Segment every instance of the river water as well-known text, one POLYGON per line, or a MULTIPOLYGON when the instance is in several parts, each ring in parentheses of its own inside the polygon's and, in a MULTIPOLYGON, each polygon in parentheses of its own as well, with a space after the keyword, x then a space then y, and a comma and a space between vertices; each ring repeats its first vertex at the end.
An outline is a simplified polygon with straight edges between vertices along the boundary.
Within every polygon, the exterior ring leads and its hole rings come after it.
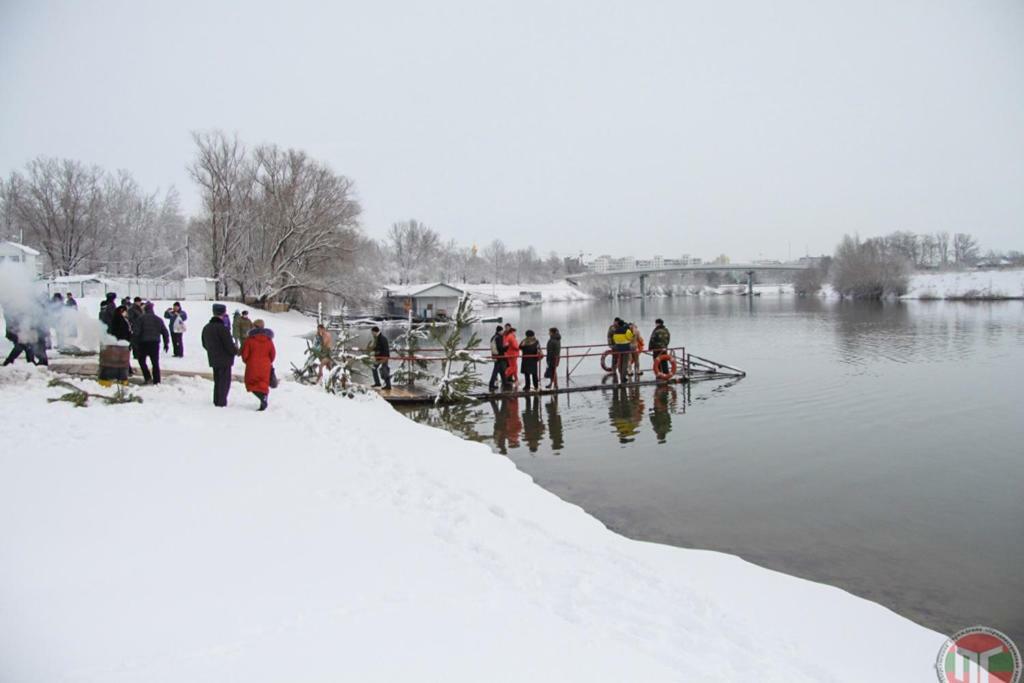
MULTIPOLYGON (((544 339, 548 326, 560 327, 565 345, 601 341, 612 316, 637 322, 648 337, 655 317, 665 318, 675 345, 684 344, 690 352, 748 370, 741 381, 585 393, 484 403, 470 409, 405 409, 408 416, 490 444, 547 489, 582 507, 619 533, 638 539, 732 553, 762 566, 844 588, 945 634, 976 623, 1002 629, 1024 646, 1024 302, 836 302, 767 295, 753 299, 729 296, 555 304, 499 312, 522 332, 531 327, 544 339)), ((576 373, 600 381, 597 359, 587 359, 576 373)))

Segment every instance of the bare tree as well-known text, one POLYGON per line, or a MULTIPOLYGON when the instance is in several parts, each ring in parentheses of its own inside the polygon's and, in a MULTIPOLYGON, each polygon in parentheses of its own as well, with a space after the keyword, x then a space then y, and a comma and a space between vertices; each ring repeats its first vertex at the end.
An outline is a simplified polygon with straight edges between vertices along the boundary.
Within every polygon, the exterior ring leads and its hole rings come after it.
POLYGON ((355 250, 360 207, 353 197, 353 184, 348 178, 334 173, 326 165, 311 159, 303 152, 291 149, 283 150, 272 144, 255 148, 253 155, 253 172, 254 190, 250 196, 248 210, 238 238, 240 259, 233 266, 231 275, 245 295, 251 295, 262 301, 279 299, 289 291, 305 289, 341 295, 345 278, 343 271, 326 266, 355 250))
POLYGON ((145 193, 128 171, 120 171, 105 181, 105 243, 98 259, 100 266, 114 273, 140 276, 164 276, 177 269, 181 258, 175 258, 176 251, 184 258, 183 242, 179 247, 178 243, 184 236, 184 219, 180 213, 178 193, 172 188, 161 196, 159 192, 145 193))
POLYGON ((919 236, 919 257, 918 265, 923 266, 934 266, 938 265, 938 251, 935 236, 930 234, 924 234, 919 236))
POLYGON ((953 237, 953 251, 955 260, 958 265, 970 264, 977 260, 979 249, 978 241, 971 235, 967 233, 955 233, 953 237))
POLYGON ((40 157, 28 163, 24 176, 14 171, 3 187, 4 212, 25 241, 39 247, 46 256, 51 270, 58 274, 70 274, 94 256, 100 243, 103 217, 102 169, 72 160, 40 157))
POLYGON ((525 275, 528 281, 531 273, 539 262, 535 248, 531 246, 526 248, 516 250, 512 254, 512 262, 515 274, 515 284, 521 284, 525 275))
POLYGON ((879 298, 889 295, 899 295, 906 291, 910 263, 905 254, 892 248, 888 239, 874 238, 863 241, 859 238, 846 235, 837 248, 831 264, 830 277, 833 287, 843 296, 858 298, 879 298))
POLYGON ((220 131, 203 133, 193 132, 192 136, 197 148, 197 157, 189 169, 190 176, 199 185, 203 204, 203 211, 199 224, 202 228, 199 233, 203 240, 210 273, 217 281, 217 297, 226 294, 230 267, 241 245, 254 186, 252 165, 248 161, 245 148, 236 135, 230 138, 220 131))
POLYGON ((441 250, 440 237, 437 232, 415 219, 411 219, 407 221, 395 223, 391 226, 387 236, 391 251, 391 256, 398 270, 399 284, 408 284, 413 276, 419 275, 430 262, 441 250))
POLYGON ((509 254, 508 250, 501 240, 496 239, 484 248, 483 253, 483 258, 489 271, 487 279, 493 282, 503 282, 502 274, 503 275, 509 254))
POLYGON ((948 232, 942 231, 935 233, 935 240, 939 261, 941 266, 945 267, 949 262, 950 236, 948 232))

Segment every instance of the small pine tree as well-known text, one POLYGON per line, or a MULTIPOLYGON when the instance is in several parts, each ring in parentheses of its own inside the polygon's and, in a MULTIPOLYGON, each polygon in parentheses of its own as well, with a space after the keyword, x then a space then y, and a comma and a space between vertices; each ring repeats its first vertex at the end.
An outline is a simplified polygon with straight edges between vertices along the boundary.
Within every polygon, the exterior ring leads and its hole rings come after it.
POLYGON ((473 314, 470 295, 466 291, 460 299, 454 320, 454 326, 434 328, 434 339, 441 345, 444 357, 441 363, 441 371, 435 405, 442 403, 463 402, 471 399, 470 392, 481 383, 474 366, 488 360, 473 354, 482 342, 474 329, 471 333, 469 339, 463 346, 462 339, 464 331, 472 329, 478 320, 473 314), (455 367, 461 363, 461 367, 455 367))
POLYGON ((394 383, 399 384, 413 385, 417 380, 428 381, 436 381, 436 377, 429 372, 429 363, 425 360, 418 360, 419 351, 422 347, 421 343, 428 338, 428 334, 421 328, 413 326, 412 319, 410 312, 405 332, 396 339, 394 343, 395 349, 402 359, 393 377, 394 383))
POLYGON ((307 340, 307 346, 305 362, 301 368, 292 365, 293 375, 298 382, 305 384, 321 384, 326 392, 334 394, 345 394, 351 397, 356 393, 365 393, 366 387, 354 381, 354 376, 360 374, 359 369, 360 362, 365 360, 368 356, 353 351, 351 346, 356 337, 350 327, 342 326, 336 333, 334 345, 329 349, 322 348, 319 344, 307 340))

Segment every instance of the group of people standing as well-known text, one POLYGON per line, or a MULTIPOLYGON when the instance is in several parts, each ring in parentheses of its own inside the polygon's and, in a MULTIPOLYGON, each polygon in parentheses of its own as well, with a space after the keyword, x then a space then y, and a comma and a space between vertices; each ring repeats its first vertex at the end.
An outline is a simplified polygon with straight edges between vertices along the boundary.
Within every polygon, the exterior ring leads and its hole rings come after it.
MULTIPOLYGON (((490 339, 490 354, 494 362, 488 388, 493 393, 500 389, 520 391, 519 374, 524 376, 524 392, 537 391, 541 389, 538 375, 541 358, 546 360, 544 376, 548 381, 544 389, 558 388, 558 367, 562 356, 561 335, 558 329, 553 327, 549 329, 547 343, 542 352, 541 345, 533 330, 527 330, 521 342, 517 337, 516 330, 511 324, 496 327, 494 335, 490 339)), ((632 379, 637 382, 642 374, 640 367, 640 355, 645 352, 645 343, 637 325, 616 317, 608 330, 607 341, 613 360, 612 372, 615 376, 616 383, 625 383, 632 379)), ((672 336, 660 317, 651 335, 648 351, 656 358, 669 347, 672 336)), ((668 361, 660 360, 656 369, 660 376, 669 372, 668 361)))
MULTIPOLYGON (((645 350, 645 342, 636 323, 627 322, 616 316, 607 333, 607 342, 613 357, 613 371, 617 383, 626 383, 631 377, 638 382, 643 372, 640 367, 640 356, 645 350)), ((656 358, 669 347, 671 336, 662 319, 658 318, 650 337, 649 352, 656 358)), ((658 369, 662 373, 667 372, 668 361, 660 361, 658 369)))
MULTIPOLYGON (((173 356, 184 357, 184 336, 188 315, 182 308, 179 302, 175 302, 163 312, 163 318, 156 315, 154 302, 135 297, 131 301, 127 296, 118 304, 116 292, 109 292, 101 303, 98 318, 106 327, 107 333, 116 339, 128 343, 139 365, 145 383, 160 384, 161 380, 160 357, 161 341, 164 354, 168 352, 173 344, 173 356)), ((128 373, 133 374, 131 366, 128 373)))
POLYGON ((519 391, 519 374, 524 375, 524 391, 537 391, 541 390, 538 373, 541 359, 546 359, 546 366, 544 376, 548 381, 544 388, 558 388, 557 370, 561 356, 561 334, 556 327, 549 328, 549 334, 544 353, 541 351, 540 342, 533 330, 527 330, 522 341, 518 340, 515 327, 507 323, 503 326, 497 326, 494 334, 490 340, 490 352, 494 363, 488 387, 492 393, 497 391, 499 380, 502 390, 511 389, 519 391))

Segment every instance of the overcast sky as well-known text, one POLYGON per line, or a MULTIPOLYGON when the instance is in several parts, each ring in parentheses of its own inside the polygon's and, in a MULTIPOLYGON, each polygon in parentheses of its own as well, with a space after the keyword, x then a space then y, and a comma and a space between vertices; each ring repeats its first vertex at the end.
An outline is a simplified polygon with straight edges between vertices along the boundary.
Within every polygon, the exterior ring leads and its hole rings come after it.
POLYGON ((508 244, 569 253, 730 255, 734 260, 829 252, 846 231, 868 236, 896 229, 974 231, 985 247, 1024 249, 1024 2, 1020 0, 685 1, 645 2, 295 2, 54 2, 0 0, 0 171, 5 175, 36 155, 62 156, 131 171, 149 188, 177 186, 190 212, 199 202, 185 169, 193 153, 189 131, 216 128, 239 133, 248 143, 273 142, 306 150, 356 181, 367 233, 379 237, 393 221, 415 217, 464 243, 482 245, 499 236, 508 244))

